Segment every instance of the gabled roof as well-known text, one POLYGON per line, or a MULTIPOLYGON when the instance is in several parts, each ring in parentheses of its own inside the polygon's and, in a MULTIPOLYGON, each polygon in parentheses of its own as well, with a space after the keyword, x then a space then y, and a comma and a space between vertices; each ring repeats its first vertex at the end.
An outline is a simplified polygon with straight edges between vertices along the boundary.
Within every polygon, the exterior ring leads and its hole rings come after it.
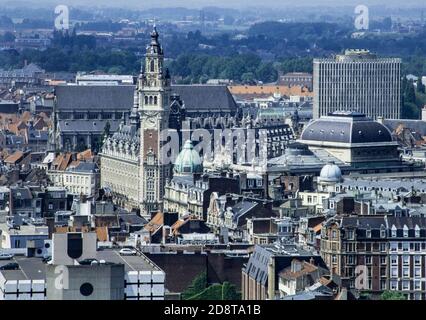
POLYGON ((296 279, 302 276, 308 275, 309 274, 317 270, 319 268, 318 267, 308 262, 304 261, 298 261, 297 259, 293 259, 297 261, 295 262, 292 261, 292 263, 300 263, 301 265, 301 269, 297 271, 292 271, 291 266, 288 267, 281 271, 279 274, 280 277, 286 279, 296 279))
POLYGON ((151 235, 155 234, 158 230, 160 230, 164 223, 164 215, 162 212, 158 212, 144 227, 144 230, 149 231, 151 235))
POLYGON ((16 151, 12 154, 7 157, 4 161, 6 163, 11 164, 15 164, 22 159, 24 154, 23 152, 18 150, 19 151, 16 151))
POLYGON ((199 220, 197 216, 189 216, 188 218, 181 220, 181 219, 176 221, 171 227, 173 235, 177 236, 180 232, 179 233, 180 228, 184 226, 186 224, 192 220, 199 220))

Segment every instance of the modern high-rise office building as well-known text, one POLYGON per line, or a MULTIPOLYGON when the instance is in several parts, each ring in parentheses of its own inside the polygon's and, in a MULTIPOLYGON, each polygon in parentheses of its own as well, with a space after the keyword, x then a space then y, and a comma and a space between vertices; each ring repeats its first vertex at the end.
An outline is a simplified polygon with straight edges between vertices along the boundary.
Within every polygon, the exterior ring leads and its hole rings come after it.
POLYGON ((400 118, 401 101, 400 92, 401 79, 400 74, 401 59, 397 58, 384 58, 378 57, 367 50, 346 50, 344 54, 332 58, 318 59, 314 59, 313 70, 314 106, 313 115, 315 119, 335 111, 345 110, 346 111, 356 111, 365 114, 374 119, 381 117, 395 119, 400 118))

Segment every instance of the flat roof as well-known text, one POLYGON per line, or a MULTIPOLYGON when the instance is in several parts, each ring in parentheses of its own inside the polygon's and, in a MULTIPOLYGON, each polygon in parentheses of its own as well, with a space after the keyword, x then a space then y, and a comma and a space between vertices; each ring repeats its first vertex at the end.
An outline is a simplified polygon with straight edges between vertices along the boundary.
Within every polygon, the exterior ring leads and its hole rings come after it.
POLYGON ((20 226, 20 229, 10 229, 8 225, 5 223, 0 223, 0 234, 2 233, 12 235, 17 235, 26 236, 24 235, 33 236, 48 236, 48 232, 47 228, 49 227, 42 225, 44 226, 24 225, 20 226))
POLYGON ((135 256, 123 256, 119 254, 119 250, 104 249, 97 251, 96 258, 98 260, 105 260, 106 262, 121 263, 125 265, 125 271, 160 271, 161 269, 157 266, 143 254, 139 254, 135 256))
MULTIPOLYGON (((9 263, 18 263, 21 269, 17 270, 0 270, 0 272, 6 280, 45 280, 47 264, 42 261, 42 258, 21 256, 16 256, 9 260, 0 260, 0 267, 9 263)), ((96 258, 98 260, 105 260, 106 262, 110 262, 118 264, 124 264, 125 272, 132 271, 161 271, 161 269, 157 266, 143 254, 134 256, 123 256, 119 254, 119 250, 104 249, 97 251, 96 258)))
POLYGON ((10 260, 0 260, 0 266, 15 262, 19 264, 20 268, 19 270, 0 270, 0 272, 6 280, 44 280, 46 272, 46 264, 42 262, 42 258, 20 256, 16 256, 10 260))

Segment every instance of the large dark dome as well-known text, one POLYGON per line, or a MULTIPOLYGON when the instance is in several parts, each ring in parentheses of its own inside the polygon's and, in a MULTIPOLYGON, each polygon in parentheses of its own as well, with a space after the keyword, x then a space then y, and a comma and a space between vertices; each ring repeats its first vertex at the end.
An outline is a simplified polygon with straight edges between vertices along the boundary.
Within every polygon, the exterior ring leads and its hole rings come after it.
POLYGON ((315 141, 322 142, 349 143, 353 144, 366 143, 392 142, 392 136, 390 131, 382 124, 367 117, 363 114, 352 112, 335 112, 327 116, 322 117, 309 123, 303 131, 300 138, 301 142, 315 141))

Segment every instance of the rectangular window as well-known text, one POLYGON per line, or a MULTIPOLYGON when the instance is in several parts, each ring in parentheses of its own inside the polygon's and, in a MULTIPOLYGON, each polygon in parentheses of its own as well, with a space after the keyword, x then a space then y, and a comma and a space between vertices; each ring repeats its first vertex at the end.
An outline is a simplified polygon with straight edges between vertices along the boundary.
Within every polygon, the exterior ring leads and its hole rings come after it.
POLYGON ((414 277, 419 278, 421 277, 421 267, 415 267, 414 270, 414 277))
POLYGON ((415 255, 414 257, 414 261, 415 265, 420 265, 421 263, 421 256, 419 255, 415 255))
POLYGON ((398 256, 396 255, 391 255, 391 264, 393 265, 397 265, 398 263, 398 256))
POLYGON ((370 256, 366 256, 366 264, 372 264, 372 257, 370 256))
POLYGON ((415 280, 414 283, 414 290, 421 290, 421 280, 415 280))
POLYGON ((398 290, 398 281, 394 280, 390 281, 390 290, 398 290))
POLYGON ((421 250, 421 244, 419 243, 415 243, 414 245, 414 249, 416 252, 420 252, 421 250))
POLYGON ((403 258, 403 265, 409 265, 410 263, 410 256, 406 255, 404 255, 403 258))
POLYGON ((391 270, 391 277, 398 277, 398 268, 396 267, 392 267, 391 270))
POLYGON ((402 290, 410 290, 410 281, 406 280, 402 281, 402 290))
POLYGON ((409 267, 403 267, 403 277, 409 277, 409 267))

